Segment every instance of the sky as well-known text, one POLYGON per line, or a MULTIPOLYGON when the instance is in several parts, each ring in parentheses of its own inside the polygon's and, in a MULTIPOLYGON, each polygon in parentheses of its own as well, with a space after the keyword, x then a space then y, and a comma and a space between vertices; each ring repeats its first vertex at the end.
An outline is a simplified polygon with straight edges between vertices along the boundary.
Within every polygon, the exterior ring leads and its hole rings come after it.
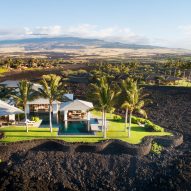
POLYGON ((75 36, 86 38, 97 38, 109 41, 117 41, 125 43, 138 44, 145 44, 162 46, 176 48, 182 48, 191 49, 191 0, 1 0, 0 5, 1 9, 0 14, 0 40, 9 39, 32 38, 36 37, 75 36))

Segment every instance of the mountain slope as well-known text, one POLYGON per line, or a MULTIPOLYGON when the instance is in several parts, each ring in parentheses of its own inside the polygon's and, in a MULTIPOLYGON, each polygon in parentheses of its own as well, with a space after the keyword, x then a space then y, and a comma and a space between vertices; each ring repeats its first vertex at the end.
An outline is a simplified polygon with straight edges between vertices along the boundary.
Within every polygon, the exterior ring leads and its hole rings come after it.
POLYGON ((44 38, 34 38, 11 40, 4 40, 0 41, 0 45, 5 45, 3 46, 10 45, 23 45, 27 47, 28 44, 35 44, 40 46, 42 44, 51 45, 54 49, 54 45, 57 46, 63 46, 63 43, 65 47, 73 45, 75 48, 74 44, 76 47, 81 46, 94 46, 102 48, 120 48, 139 49, 147 49, 160 48, 162 47, 147 45, 128 44, 117 42, 108 42, 103 40, 95 39, 91 39, 75 37, 60 37, 48 38, 42 37, 44 38))

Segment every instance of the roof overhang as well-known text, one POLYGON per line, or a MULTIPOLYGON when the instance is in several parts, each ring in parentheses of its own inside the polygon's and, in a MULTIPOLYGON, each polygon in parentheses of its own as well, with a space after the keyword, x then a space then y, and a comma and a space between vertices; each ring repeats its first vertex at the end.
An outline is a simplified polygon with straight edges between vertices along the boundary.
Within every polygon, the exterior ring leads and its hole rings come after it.
POLYGON ((93 109, 93 104, 90 102, 85 101, 76 99, 77 100, 66 102, 61 104, 60 108, 60 112, 61 111, 76 110, 87 111, 91 109, 93 109))

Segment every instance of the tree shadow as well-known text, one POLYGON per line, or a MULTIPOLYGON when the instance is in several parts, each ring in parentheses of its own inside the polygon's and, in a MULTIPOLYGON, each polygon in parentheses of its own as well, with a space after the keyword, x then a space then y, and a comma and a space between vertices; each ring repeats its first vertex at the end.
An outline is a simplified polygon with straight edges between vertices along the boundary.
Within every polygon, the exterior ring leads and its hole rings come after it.
POLYGON ((139 127, 135 126, 137 127, 131 127, 132 132, 133 131, 144 132, 150 132, 144 127, 137 126, 139 127))
POLYGON ((26 132, 26 129, 20 130, 17 129, 16 131, 16 129, 14 130, 11 129, 11 130, 8 129, 4 130, 4 129, 0 131, 2 132, 26 132))

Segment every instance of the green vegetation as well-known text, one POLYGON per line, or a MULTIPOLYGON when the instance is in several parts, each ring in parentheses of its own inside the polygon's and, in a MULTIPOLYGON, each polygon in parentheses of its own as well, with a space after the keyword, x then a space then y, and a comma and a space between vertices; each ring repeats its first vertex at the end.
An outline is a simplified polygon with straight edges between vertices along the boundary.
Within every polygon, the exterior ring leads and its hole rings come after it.
MULTIPOLYGON (((143 89, 138 86, 137 81, 135 81, 131 79, 127 79, 122 81, 123 89, 122 89, 124 93, 124 97, 123 101, 122 108, 125 108, 126 112, 126 116, 129 110, 129 120, 128 135, 130 138, 131 126, 132 115, 135 111, 137 112, 143 116, 147 118, 147 116, 146 112, 143 108, 145 104, 145 98, 143 98, 147 95, 143 93, 143 89)), ((127 119, 125 116, 125 123, 127 123, 127 119)))
POLYGON ((155 142, 153 142, 151 148, 151 152, 157 155, 161 154, 162 150, 162 146, 155 142))
POLYGON ((3 76, 3 74, 9 71, 7 68, 1 67, 0 68, 0 76, 3 76))
POLYGON ((49 120, 50 132, 52 132, 52 117, 51 112, 52 114, 53 101, 58 100, 60 99, 63 94, 63 88, 60 87, 62 86, 61 77, 53 74, 52 74, 48 75, 44 75, 42 80, 41 81, 42 88, 39 88, 39 92, 40 96, 49 100, 49 120))
MULTIPOLYGON (((32 89, 33 84, 29 82, 26 80, 21 80, 18 84, 18 92, 16 89, 11 96, 16 100, 16 104, 23 107, 25 115, 25 121, 27 121, 27 113, 26 109, 27 101, 31 101, 35 99, 37 97, 37 93, 32 89)), ((28 126, 26 122, 26 130, 28 133, 28 126)))
POLYGON ((31 119, 31 120, 36 122, 40 121, 40 118, 36 116, 33 116, 31 119))
POLYGON ((113 121, 121 122, 122 121, 122 117, 118 115, 114 115, 113 117, 113 121))
POLYGON ((106 138, 107 136, 107 125, 106 121, 107 115, 106 117, 106 112, 109 111, 113 110, 115 102, 116 97, 117 97, 120 92, 117 92, 114 87, 115 85, 113 86, 109 83, 107 78, 106 77, 102 77, 97 79, 96 83, 92 84, 91 83, 92 92, 92 96, 95 100, 96 106, 98 108, 102 111, 102 121, 104 132, 103 137, 106 138))
MULTIPOLYGON (((50 133, 48 126, 47 128, 43 128, 29 127, 29 131, 27 134, 25 127, 9 126, 11 127, 7 127, 1 128, 1 131, 5 133, 5 138, 1 139, 0 141, 3 142, 12 142, 25 140, 38 139, 59 139, 70 142, 97 142, 102 140, 106 140, 103 137, 102 132, 95 133, 97 134, 95 135, 83 135, 57 136, 58 130, 58 128, 53 128, 52 134, 51 131, 50 133)), ((126 131, 125 133, 124 131, 124 123, 122 122, 117 122, 112 119, 108 118, 108 125, 107 138, 110 139, 117 139, 125 141, 133 144, 137 144, 141 142, 142 138, 146 136, 160 136, 171 135, 170 133, 166 132, 150 132, 146 129, 148 128, 141 127, 135 124, 132 124, 131 134, 133 135, 129 138, 128 139, 126 131)), ((108 113, 108 117, 111 115, 109 114, 108 113)))
POLYGON ((6 68, 0 67, 0 74, 7 72, 8 72, 8 69, 6 68))
POLYGON ((133 116, 132 117, 132 122, 136 124, 141 124, 145 125, 146 128, 148 128, 148 130, 158 132, 164 132, 164 128, 161 127, 155 124, 149 120, 148 119, 140 118, 133 116))
POLYGON ((106 76, 110 81, 114 81, 124 79, 124 77, 127 77, 132 78, 138 80, 138 83, 144 85, 156 85, 185 86, 189 86, 190 88, 191 72, 190 73, 191 65, 191 61, 187 59, 181 58, 176 58, 170 59, 172 58, 167 58, 162 61, 158 61, 157 59, 152 62, 145 63, 145 60, 135 61, 137 60, 128 61, 124 61, 124 63, 116 62, 109 62, 95 63, 89 64, 94 67, 93 68, 90 72, 93 77, 92 78, 93 80, 98 78, 102 76, 106 76))

